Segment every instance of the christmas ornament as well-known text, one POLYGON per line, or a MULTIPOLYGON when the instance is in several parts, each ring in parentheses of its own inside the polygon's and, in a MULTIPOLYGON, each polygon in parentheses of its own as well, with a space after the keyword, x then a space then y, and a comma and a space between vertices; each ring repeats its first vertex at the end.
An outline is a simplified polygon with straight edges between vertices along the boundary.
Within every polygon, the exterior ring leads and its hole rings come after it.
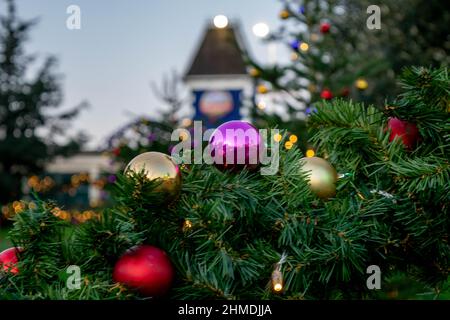
POLYGON ((346 87, 342 89, 340 93, 341 96, 343 97, 347 97, 350 93, 350 89, 347 87, 346 87))
POLYGON ((264 85, 262 84, 258 86, 257 89, 258 93, 262 94, 266 94, 268 92, 268 88, 264 85))
POLYGON ((298 50, 300 45, 300 42, 298 40, 295 40, 291 41, 290 45, 293 50, 298 50))
POLYGON ((21 250, 19 249, 14 247, 12 248, 7 249, 0 253, 0 271, 3 270, 7 272, 9 272, 13 274, 17 274, 19 271, 17 267, 16 268, 17 261, 18 263, 17 252, 21 250))
POLYGON ((320 32, 323 34, 328 33, 330 29, 331 25, 328 23, 322 23, 320 26, 320 32))
POLYGON ((331 91, 327 89, 326 89, 322 90, 322 91, 320 95, 322 99, 329 100, 333 98, 333 95, 331 91))
POLYGON ((419 130, 415 124, 404 121, 397 118, 390 118, 388 121, 388 128, 392 131, 388 140, 392 142, 396 137, 400 137, 402 142, 408 149, 412 149, 417 142, 419 138, 419 130))
POLYGON ((157 247, 146 245, 142 245, 129 249, 117 262, 113 271, 113 277, 114 281, 123 284, 132 289, 135 289, 145 296, 162 296, 169 290, 174 276, 174 271, 171 263, 165 252, 157 247))
POLYGON ((359 78, 361 79, 357 79, 355 83, 356 88, 360 90, 366 90, 368 87, 368 83, 365 79, 359 78))
POLYGON ((306 157, 301 159, 302 163, 301 171, 307 175, 309 183, 311 189, 319 198, 326 199, 335 196, 336 190, 337 172, 329 162, 321 158, 317 157, 306 157))
POLYGON ((116 157, 120 156, 121 150, 118 146, 117 148, 115 148, 113 149, 113 153, 116 157))
POLYGON ((304 15, 306 12, 305 6, 303 5, 301 5, 299 9, 299 12, 304 15))
POLYGON ((260 72, 257 68, 252 68, 249 70, 249 74, 253 77, 259 77, 261 73, 260 72))
POLYGON ((171 157, 165 154, 158 152, 147 152, 137 156, 129 162, 125 170, 125 174, 130 172, 139 173, 143 170, 147 178, 151 181, 158 181, 161 183, 155 187, 154 191, 164 193, 166 201, 172 201, 177 197, 181 189, 181 185, 182 181, 181 177, 181 173, 177 164, 173 161, 171 157))
POLYGON ((260 162, 260 153, 265 146, 263 140, 258 131, 254 126, 247 122, 238 120, 233 120, 220 125, 212 134, 209 141, 209 146, 215 165, 220 169, 241 169, 245 167, 250 170, 257 168, 260 162))
POLYGON ((281 19, 285 19, 289 18, 290 14, 288 10, 282 10, 279 15, 279 16, 281 19))

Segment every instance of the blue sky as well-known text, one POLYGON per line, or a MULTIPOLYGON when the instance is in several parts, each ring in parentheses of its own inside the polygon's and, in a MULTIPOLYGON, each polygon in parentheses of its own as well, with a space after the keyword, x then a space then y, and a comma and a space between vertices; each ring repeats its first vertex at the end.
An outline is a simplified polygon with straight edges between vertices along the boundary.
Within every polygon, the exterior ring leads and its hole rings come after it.
POLYGON ((131 114, 140 115, 155 115, 161 104, 154 96, 150 87, 152 81, 160 83, 163 75, 174 69, 182 73, 187 68, 192 52, 196 48, 205 25, 217 14, 226 14, 229 18, 240 20, 245 37, 254 56, 263 61, 267 59, 267 48, 250 32, 255 23, 263 21, 275 28, 278 24, 278 13, 282 7, 280 1, 273 0, 79 0, 17 0, 19 16, 23 18, 40 17, 40 22, 31 33, 27 48, 28 52, 37 52, 42 58, 47 54, 57 55, 59 62, 58 71, 64 74, 64 108, 69 108, 86 99, 91 105, 74 123, 74 129, 83 130, 91 136, 90 148, 100 144, 106 136, 129 120, 131 114), (70 30, 66 28, 67 7, 74 4, 81 8, 81 30, 70 30))

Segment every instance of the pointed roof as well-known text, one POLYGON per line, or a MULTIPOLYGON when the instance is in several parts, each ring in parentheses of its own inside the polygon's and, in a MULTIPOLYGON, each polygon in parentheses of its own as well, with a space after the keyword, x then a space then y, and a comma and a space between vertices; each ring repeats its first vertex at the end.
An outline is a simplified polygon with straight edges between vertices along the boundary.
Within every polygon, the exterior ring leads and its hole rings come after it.
POLYGON ((228 27, 220 29, 209 25, 205 33, 202 41, 190 67, 185 75, 185 79, 191 76, 212 75, 234 75, 247 74, 246 65, 241 53, 243 48, 243 45, 237 28, 229 25, 228 27))

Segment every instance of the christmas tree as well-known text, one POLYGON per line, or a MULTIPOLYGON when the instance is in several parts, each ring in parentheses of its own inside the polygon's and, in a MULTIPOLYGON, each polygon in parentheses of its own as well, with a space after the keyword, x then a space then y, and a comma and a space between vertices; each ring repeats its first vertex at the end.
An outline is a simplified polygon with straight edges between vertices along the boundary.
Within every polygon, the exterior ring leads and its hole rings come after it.
POLYGON ((265 65, 257 62, 247 54, 248 61, 251 66, 250 73, 255 79, 257 85, 257 95, 254 106, 250 108, 252 121, 259 126, 273 127, 277 126, 288 130, 299 137, 297 145, 304 151, 309 147, 303 143, 307 139, 304 119, 315 110, 315 103, 323 99, 328 100, 339 97, 366 103, 372 103, 381 108, 386 100, 393 100, 398 93, 398 87, 395 82, 404 67, 418 65, 438 67, 449 63, 449 43, 445 26, 450 22, 450 15, 441 1, 404 0, 396 1, 381 1, 375 4, 370 1, 338 0, 327 1, 315 0, 283 0, 279 14, 281 20, 280 27, 272 32, 264 41, 278 44, 290 51, 291 61, 278 61, 273 65, 265 65))
MULTIPOLYGON (((228 168, 224 165, 192 164, 177 165, 170 157, 158 152, 145 153, 134 159, 115 185, 115 206, 104 210, 97 218, 76 226, 60 219, 58 204, 36 201, 36 206, 15 216, 10 238, 15 247, 1 254, 0 298, 9 299, 138 299, 152 297, 164 297, 184 299, 344 299, 376 297, 377 291, 368 289, 368 268, 380 268, 383 278, 401 271, 440 291, 448 276, 450 251, 448 236, 450 220, 448 206, 450 194, 449 137, 449 80, 447 68, 434 69, 412 68, 406 71, 400 81, 404 92, 382 111, 374 107, 339 99, 317 104, 317 111, 310 116, 309 124, 317 156, 304 157, 296 147, 290 149, 280 148, 278 170, 273 175, 263 175, 248 166, 228 168)), ((283 132, 280 144, 289 136, 283 132)), ((242 121, 239 127, 252 127, 242 121)))

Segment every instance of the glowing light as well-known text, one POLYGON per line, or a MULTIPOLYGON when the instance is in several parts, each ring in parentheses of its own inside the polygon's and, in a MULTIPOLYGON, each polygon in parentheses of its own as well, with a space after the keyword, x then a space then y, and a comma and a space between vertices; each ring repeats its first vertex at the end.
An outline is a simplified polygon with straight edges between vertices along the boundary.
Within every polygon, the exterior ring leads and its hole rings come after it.
POLYGON ((267 36, 268 35, 270 30, 269 27, 266 23, 261 22, 256 24, 255 24, 252 29, 253 33, 258 37, 263 38, 267 36))
POLYGON ((188 118, 184 118, 181 123, 181 124, 183 127, 187 127, 191 125, 192 124, 192 120, 188 118))
POLYGON ((274 291, 278 292, 282 291, 283 287, 282 284, 278 283, 274 285, 274 291))
POLYGON ((289 137, 289 141, 292 143, 296 143, 298 141, 298 137, 294 134, 293 134, 289 137))
POLYGON ((285 147, 288 151, 289 150, 293 147, 293 143, 291 141, 287 141, 286 143, 285 141, 285 147))
POLYGON ((308 149, 306 152, 306 157, 314 157, 315 155, 315 151, 311 149, 308 149))
POLYGON ((292 53, 291 54, 291 60, 293 61, 297 60, 299 56, 298 55, 298 54, 294 52, 292 53))
POLYGON ((214 17, 213 22, 215 27, 221 29, 227 27, 228 23, 228 18, 224 15, 218 15, 214 17))
POLYGON ((282 135, 278 133, 274 135, 274 141, 276 142, 280 142, 282 139, 282 135))
POLYGON ((266 106, 267 106, 265 101, 262 100, 257 103, 257 107, 262 110, 266 108, 266 106))
POLYGON ((307 43, 303 42, 300 46, 300 50, 301 50, 305 52, 309 50, 309 45, 307 43))

